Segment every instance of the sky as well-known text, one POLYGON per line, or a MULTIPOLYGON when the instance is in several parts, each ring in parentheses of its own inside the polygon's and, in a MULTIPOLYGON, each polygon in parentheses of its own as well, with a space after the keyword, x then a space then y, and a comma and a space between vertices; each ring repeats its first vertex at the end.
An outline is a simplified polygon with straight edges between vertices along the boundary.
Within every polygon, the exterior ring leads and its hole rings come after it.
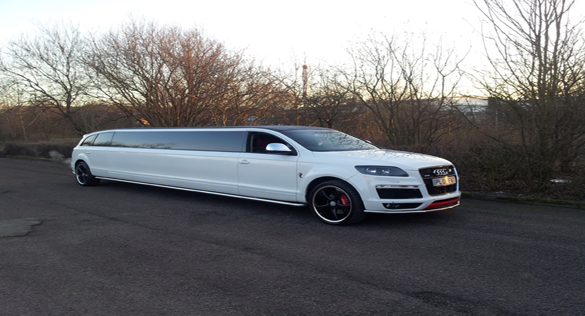
POLYGON ((207 36, 214 38, 235 49, 244 49, 256 58, 271 63, 298 58, 330 61, 345 57, 347 47, 360 41, 371 31, 390 33, 403 29, 413 30, 425 29, 440 33, 456 41, 468 42, 472 34, 469 30, 468 17, 477 13, 468 0, 366 0, 354 1, 312 0, 280 1, 268 0, 160 0, 156 1, 142 0, 0 0, 0 42, 15 38, 23 33, 34 33, 36 25, 70 22, 84 30, 104 30, 115 28, 132 17, 156 21, 160 23, 181 25, 187 28, 197 27, 203 30, 207 36))
MULTIPOLYGON (((187 28, 197 27, 207 36, 224 43, 228 48, 245 50, 246 55, 273 67, 296 60, 311 63, 338 64, 348 60, 347 49, 366 39, 372 31, 390 34, 408 31, 419 33, 425 32, 428 39, 458 48, 458 54, 462 56, 470 52, 467 63, 471 64, 482 55, 481 38, 479 34, 480 13, 470 0, 362 0, 356 1, 310 0, 281 1, 269 0, 38 0, 0 0, 0 45, 11 39, 16 39, 21 33, 34 34, 37 25, 51 25, 64 22, 79 26, 82 31, 105 31, 117 27, 133 18, 180 26, 187 28)), ((585 0, 577 0, 578 10, 585 12, 585 0)))

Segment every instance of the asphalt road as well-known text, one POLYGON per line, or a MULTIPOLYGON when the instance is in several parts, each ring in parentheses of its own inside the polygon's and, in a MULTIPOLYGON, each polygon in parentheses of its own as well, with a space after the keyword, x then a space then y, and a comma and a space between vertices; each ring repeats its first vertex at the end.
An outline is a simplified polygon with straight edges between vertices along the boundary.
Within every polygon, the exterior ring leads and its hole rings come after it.
POLYGON ((464 200, 461 207, 436 213, 401 215, 371 215, 362 224, 346 227, 329 226, 316 219, 307 209, 158 188, 104 181, 97 187, 82 187, 76 184, 67 166, 50 162, 4 158, 0 162, 0 315, 435 315, 585 315, 585 210, 470 200, 464 200))

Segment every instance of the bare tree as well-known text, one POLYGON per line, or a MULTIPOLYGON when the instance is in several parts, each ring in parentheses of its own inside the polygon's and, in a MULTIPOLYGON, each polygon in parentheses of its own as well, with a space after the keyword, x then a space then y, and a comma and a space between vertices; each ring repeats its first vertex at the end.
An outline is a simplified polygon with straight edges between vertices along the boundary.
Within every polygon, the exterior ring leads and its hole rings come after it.
POLYGON ((77 131, 81 134, 86 132, 83 126, 78 123, 74 116, 75 106, 84 100, 87 94, 88 85, 91 79, 88 75, 81 59, 86 47, 84 39, 76 27, 69 25, 60 25, 52 27, 40 27, 38 35, 33 38, 23 36, 18 40, 10 42, 3 54, 0 68, 6 80, 20 87, 27 99, 28 104, 48 109, 60 115, 77 131))
POLYGON ((414 35, 405 39, 394 36, 382 36, 382 38, 372 35, 369 39, 349 50, 354 62, 354 72, 347 74, 353 94, 373 113, 374 121, 392 145, 433 144, 449 131, 450 99, 455 96, 455 91, 460 77, 459 64, 461 60, 456 59, 454 51, 445 49, 439 44, 429 51, 428 44, 424 38, 420 42, 414 40, 414 35))
POLYGON ((134 126, 138 126, 137 122, 132 118, 125 115, 117 106, 109 104, 94 102, 89 102, 78 108, 76 114, 77 119, 84 124, 89 131, 95 131, 107 129, 131 127, 134 126))
POLYGON ((585 107, 583 96, 585 81, 585 49, 583 35, 578 27, 581 23, 572 24, 568 14, 575 1, 557 0, 473 0, 485 18, 489 27, 484 33, 484 40, 488 59, 492 67, 491 71, 483 72, 480 81, 483 87, 497 102, 495 103, 502 122, 507 124, 512 132, 505 135, 492 134, 501 144, 520 159, 521 163, 517 168, 520 175, 533 191, 542 191, 561 165, 568 166, 585 146, 585 107))
MULTIPOLYGON (((19 89, 19 85, 13 85, 8 88, 3 90, 2 97, 4 105, 0 110, 1 117, 4 122, 0 123, 0 130, 8 131, 8 133, 13 139, 17 139, 20 134, 23 140, 28 141, 28 128, 36 121, 39 116, 39 112, 32 115, 26 115, 27 109, 27 101, 23 90, 19 89)), ((29 112, 34 112, 34 111, 27 111, 29 112)))
POLYGON ((344 130, 352 124, 347 124, 353 119, 354 124, 356 116, 361 108, 357 103, 346 81, 343 72, 335 67, 325 66, 319 64, 315 65, 302 64, 295 60, 291 71, 281 71, 275 75, 275 80, 286 92, 287 97, 282 102, 281 111, 282 123, 293 125, 313 125, 344 130))
POLYGON ((209 107, 214 124, 218 126, 239 125, 256 125, 261 119, 274 113, 280 106, 283 101, 287 99, 287 94, 285 90, 273 80, 271 71, 255 65, 254 63, 241 60, 232 70, 231 74, 225 77, 226 81, 222 83, 221 88, 225 89, 222 94, 223 98, 213 106, 209 107))
POLYGON ((281 114, 279 115, 281 118, 280 120, 286 124, 293 125, 302 125, 309 126, 315 124, 315 120, 307 114, 306 116, 307 91, 311 85, 309 82, 312 75, 310 70, 307 65, 302 65, 299 61, 295 60, 290 68, 291 71, 285 70, 281 70, 274 75, 274 80, 286 91, 287 97, 283 101, 280 108, 281 114))
POLYGON ((355 126, 356 119, 362 114, 364 108, 356 99, 345 79, 346 79, 342 71, 338 69, 324 68, 318 68, 312 72, 311 88, 308 93, 305 101, 309 114, 316 119, 319 126, 347 130, 355 126))
POLYGON ((231 52, 223 44, 205 37, 198 29, 185 30, 172 26, 160 26, 152 22, 148 23, 132 21, 119 31, 113 31, 94 41, 94 54, 87 61, 100 76, 98 88, 102 96, 106 96, 108 101, 118 106, 129 116, 134 118, 143 125, 154 126, 193 126, 245 124, 250 117, 261 114, 261 108, 266 108, 270 98, 271 83, 266 81, 264 74, 250 63, 246 61, 241 53, 231 52))

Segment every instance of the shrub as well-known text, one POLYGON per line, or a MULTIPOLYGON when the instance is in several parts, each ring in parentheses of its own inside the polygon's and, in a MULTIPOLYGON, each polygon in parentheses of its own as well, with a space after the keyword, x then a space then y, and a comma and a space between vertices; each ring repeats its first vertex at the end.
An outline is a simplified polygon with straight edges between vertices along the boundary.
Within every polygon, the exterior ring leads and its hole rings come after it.
POLYGON ((38 158, 54 159, 54 157, 59 156, 66 158, 70 158, 73 149, 79 140, 56 140, 54 141, 37 141, 33 142, 13 141, 6 142, 3 149, 4 154, 11 156, 31 157, 38 158))
POLYGON ((556 172, 540 192, 531 192, 525 173, 527 166, 522 158, 515 154, 515 152, 504 148, 495 142, 483 141, 473 143, 459 142, 441 146, 405 146, 397 149, 433 155, 450 160, 456 167, 460 176, 460 187, 462 191, 483 192, 496 192, 515 195, 530 196, 547 199, 580 200, 585 200, 585 159, 577 159, 571 166, 570 171, 561 172, 560 168, 555 168, 556 172))

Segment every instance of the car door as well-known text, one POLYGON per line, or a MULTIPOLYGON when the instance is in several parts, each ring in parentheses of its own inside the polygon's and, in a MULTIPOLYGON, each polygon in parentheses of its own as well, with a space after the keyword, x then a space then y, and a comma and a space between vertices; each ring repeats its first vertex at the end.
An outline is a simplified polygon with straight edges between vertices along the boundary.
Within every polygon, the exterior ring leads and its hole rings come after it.
POLYGON ((83 146, 81 151, 85 154, 87 162, 90 168, 93 175, 96 176, 106 177, 109 176, 108 169, 109 171, 109 152, 111 148, 111 142, 114 132, 105 132, 97 135, 97 136, 93 142, 92 146, 83 146))
POLYGON ((238 161, 238 187, 240 195, 274 200, 291 201, 296 201, 297 181, 297 166, 298 154, 291 145, 282 139, 272 134, 260 132, 250 132, 247 141, 246 151, 240 154, 238 161), (266 146, 272 143, 278 143, 287 145, 291 150, 290 152, 281 152, 267 151, 266 146))

